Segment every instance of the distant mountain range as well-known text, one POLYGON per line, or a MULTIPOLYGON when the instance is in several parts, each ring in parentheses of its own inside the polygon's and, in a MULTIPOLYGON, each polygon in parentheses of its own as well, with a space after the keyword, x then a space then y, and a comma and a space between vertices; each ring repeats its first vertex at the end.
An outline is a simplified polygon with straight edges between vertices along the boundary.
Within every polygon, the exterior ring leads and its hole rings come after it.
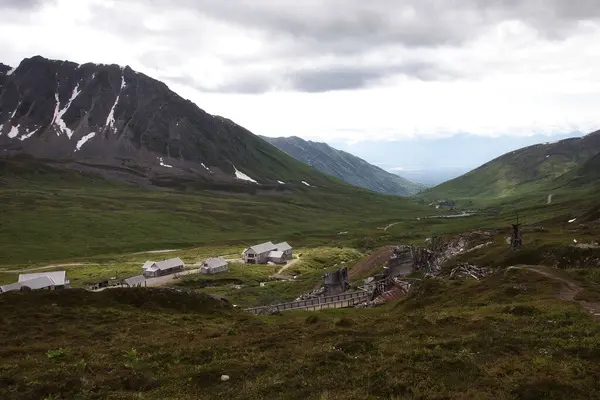
POLYGON ((66 167, 97 172, 107 177, 151 184, 176 178, 234 185, 270 185, 276 188, 347 185, 341 181, 327 176, 282 152, 242 127, 225 118, 208 114, 193 103, 180 97, 164 84, 130 68, 116 65, 81 64, 65 61, 55 61, 37 56, 23 60, 16 69, 0 64, 0 157, 8 157, 25 155, 66 167))
POLYGON ((531 190, 544 184, 566 182, 593 182, 600 176, 598 170, 600 163, 600 130, 582 137, 566 139, 551 143, 544 143, 526 147, 503 155, 457 178, 425 191, 424 195, 452 198, 481 197, 502 197, 526 190, 531 190))
POLYGON ((326 174, 339 178, 350 184, 382 193, 401 196, 410 196, 425 188, 395 174, 386 171, 369 163, 364 160, 346 152, 333 148, 325 143, 307 141, 297 137, 283 137, 277 138, 261 137, 293 157, 313 167, 326 174))
POLYGON ((502 135, 493 137, 464 133, 457 133, 447 137, 430 137, 426 135, 413 137, 399 138, 383 142, 379 140, 368 140, 353 144, 345 142, 327 142, 333 147, 353 154, 387 171, 398 174, 406 179, 432 187, 460 176, 506 153, 540 143, 581 136, 581 132, 564 132, 550 136, 543 134, 529 134, 525 136, 502 135))

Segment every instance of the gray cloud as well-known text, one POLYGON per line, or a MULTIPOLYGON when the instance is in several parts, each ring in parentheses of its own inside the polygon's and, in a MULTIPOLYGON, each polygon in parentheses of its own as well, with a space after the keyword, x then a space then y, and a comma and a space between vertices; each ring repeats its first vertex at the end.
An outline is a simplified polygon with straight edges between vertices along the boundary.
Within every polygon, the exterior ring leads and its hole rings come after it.
POLYGON ((303 70, 289 76, 293 89, 306 92, 318 92, 361 88, 366 86, 371 82, 380 79, 385 75, 384 71, 377 69, 336 68, 328 68, 330 69, 308 70, 303 70))
POLYGON ((300 2, 293 0, 272 1, 268 0, 242 0, 223 2, 211 0, 150 0, 149 4, 159 7, 182 7, 194 12, 245 28, 267 32, 309 42, 317 47, 335 45, 345 48, 360 49, 365 46, 390 43, 408 46, 436 46, 452 44, 460 44, 472 39, 482 28, 506 19, 518 19, 545 33, 555 33, 582 20, 594 20, 600 18, 600 8, 596 0, 414 0, 400 2, 393 0, 307 0, 300 2))
MULTIPOLYGON (((218 56, 227 67, 228 76, 225 83, 206 82, 204 77, 185 74, 171 74, 168 78, 173 82, 191 85, 203 91, 254 93, 283 88, 301 91, 316 92, 367 87, 393 75, 403 75, 426 81, 459 79, 464 75, 445 65, 438 65, 435 58, 423 52, 444 48, 459 48, 480 37, 483 32, 501 21, 518 20, 535 29, 544 37, 551 40, 561 40, 570 36, 582 21, 597 21, 600 17, 600 8, 596 0, 409 0, 400 2, 396 0, 226 0, 119 0, 119 6, 131 6, 136 14, 136 23, 132 23, 130 12, 117 12, 112 8, 96 3, 92 8, 94 17, 90 22, 97 29, 113 33, 129 41, 151 41, 157 49, 141 54, 140 63, 156 71, 177 69, 191 53, 201 53, 213 40, 207 20, 238 29, 261 39, 266 46, 254 54, 227 54, 218 56), (168 15, 168 11, 178 11, 195 16, 196 20, 176 21, 160 29, 152 29, 143 23, 144 17, 150 15, 168 15), (397 58, 374 62, 369 56, 377 53, 393 55, 399 48, 412 55, 400 63, 397 58)), ((44 0, 0 0, 0 7, 33 7, 44 0)))
POLYGON ((174 75, 163 75, 159 78, 174 83, 193 87, 204 92, 236 93, 251 94, 261 93, 279 89, 284 89, 310 93, 365 88, 373 85, 391 75, 406 75, 424 81, 439 81, 463 78, 460 73, 442 67, 436 64, 420 62, 407 62, 405 63, 381 66, 361 66, 336 65, 319 68, 299 68, 280 73, 276 77, 259 73, 247 74, 217 86, 207 86, 194 77, 188 74, 174 75))
POLYGON ((0 9, 4 8, 23 9, 28 9, 37 7, 42 4, 49 1, 41 0, 0 0, 0 9))

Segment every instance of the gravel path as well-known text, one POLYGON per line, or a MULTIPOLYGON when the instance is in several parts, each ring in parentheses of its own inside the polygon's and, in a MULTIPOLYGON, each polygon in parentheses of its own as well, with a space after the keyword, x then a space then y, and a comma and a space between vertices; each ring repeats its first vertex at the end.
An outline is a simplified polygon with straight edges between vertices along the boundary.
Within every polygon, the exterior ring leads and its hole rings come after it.
POLYGON ((516 267, 509 267, 508 270, 515 269, 528 270, 539 274, 556 281, 563 283, 563 285, 558 295, 559 298, 566 301, 579 303, 586 311, 593 315, 596 319, 600 320, 600 304, 586 301, 584 300, 576 300, 575 297, 584 290, 584 289, 573 280, 560 276, 551 268, 540 266, 520 266, 516 267))

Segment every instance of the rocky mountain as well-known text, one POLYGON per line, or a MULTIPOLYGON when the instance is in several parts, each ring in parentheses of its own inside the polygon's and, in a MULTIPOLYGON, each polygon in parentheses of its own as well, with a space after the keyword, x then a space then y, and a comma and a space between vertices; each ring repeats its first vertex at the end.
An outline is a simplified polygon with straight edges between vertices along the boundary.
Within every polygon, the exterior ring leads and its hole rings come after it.
POLYGON ((225 118, 208 114, 193 103, 180 97, 164 84, 130 68, 116 65, 81 64, 65 61, 55 61, 37 56, 23 60, 16 69, 0 65, 0 156, 5 157, 26 155, 80 169, 88 169, 121 179, 166 179, 174 177, 205 180, 211 182, 282 185, 342 185, 342 182, 328 177, 285 154, 242 127, 225 118))
POLYGON ((367 162, 360 158, 346 152, 333 148, 325 143, 307 141, 297 137, 286 137, 274 138, 262 137, 267 141, 293 157, 313 167, 326 174, 339 178, 350 184, 382 193, 403 196, 411 196, 424 188, 420 185, 412 182, 397 175, 388 172, 367 162))
MULTIPOLYGON (((575 173, 584 166, 600 152, 600 130, 585 136, 566 139, 551 143, 538 144, 513 151, 495 159, 468 173, 424 192, 424 196, 463 197, 500 197, 550 182, 568 173, 575 173)), ((587 170, 593 167, 582 170, 586 176, 590 176, 587 170)))

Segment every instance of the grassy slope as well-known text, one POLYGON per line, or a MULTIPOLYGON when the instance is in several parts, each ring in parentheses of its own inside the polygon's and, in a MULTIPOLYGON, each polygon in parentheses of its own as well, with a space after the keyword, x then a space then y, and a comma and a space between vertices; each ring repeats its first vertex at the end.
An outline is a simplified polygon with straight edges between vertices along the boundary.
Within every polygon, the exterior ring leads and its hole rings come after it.
POLYGON ((15 399, 43 398, 52 399, 180 399, 191 398, 266 399, 411 399, 422 398, 491 399, 528 399, 595 398, 600 388, 597 376, 600 359, 600 332, 591 315, 582 313, 577 306, 556 299, 557 283, 527 271, 513 271, 508 274, 500 273, 480 282, 428 282, 410 298, 385 308, 361 310, 334 310, 315 313, 287 313, 282 316, 257 317, 228 309, 205 297, 150 290, 119 290, 94 294, 76 291, 50 293, 10 294, 0 297, 0 342, 0 397, 15 399), (220 375, 231 377, 224 383, 220 375))
MULTIPOLYGON (((104 399, 155 398, 307 398, 311 399, 428 398, 526 399, 593 398, 600 389, 597 381, 600 341, 597 322, 575 305, 557 300, 558 283, 527 271, 500 272, 483 281, 427 282, 414 296, 395 305, 369 310, 339 310, 316 313, 287 313, 280 317, 256 317, 224 308, 198 294, 187 295, 138 290, 102 292, 21 293, 0 295, 0 398, 104 399), (221 383, 222 373, 232 378, 221 383)), ((599 239, 597 193, 591 186, 557 190, 552 204, 546 204, 546 194, 534 192, 489 203, 486 214, 457 220, 417 219, 419 215, 439 213, 431 208, 425 212, 410 203, 358 191, 330 194, 307 189, 291 196, 225 196, 146 191, 83 178, 75 174, 57 174, 42 170, 12 179, 5 176, 1 187, 3 219, 2 231, 3 259, 15 260, 27 256, 58 258, 167 247, 207 242, 214 247, 184 250, 185 259, 197 260, 211 254, 235 254, 235 243, 253 242, 264 235, 265 239, 293 238, 294 243, 331 243, 334 247, 300 250, 308 255, 288 273, 302 273, 295 283, 272 283, 259 287, 277 269, 268 266, 249 269, 234 266, 229 274, 212 277, 190 277, 181 285, 227 296, 235 305, 246 306, 290 299, 312 287, 326 271, 346 260, 351 265, 361 254, 352 249, 335 247, 348 242, 361 248, 386 243, 420 243, 431 234, 449 234, 476 229, 498 229, 493 244, 456 260, 497 267, 526 263, 542 263, 570 269, 566 272, 575 278, 600 282, 594 267, 600 258, 597 250, 580 250, 571 246, 574 236, 583 243, 599 239), (524 251, 512 253, 502 241, 517 211, 526 224, 524 251), (192 226, 200 219, 225 221, 238 229, 219 231, 220 223, 194 231, 192 226), (257 228, 248 228, 249 219, 257 209, 266 212, 257 228), (337 231, 355 228, 358 237, 337 236, 337 231), (234 279, 245 287, 235 290, 226 279, 234 279), (385 232, 374 227, 400 222, 385 232), (71 248, 88 240, 96 246, 71 248), (577 225, 567 222, 577 216, 577 225), (355 241, 366 234, 369 240, 355 241)), ((600 299, 597 286, 584 282, 584 299, 600 299)), ((133 265, 149 256, 140 255, 125 259, 133 265)))
POLYGON ((581 139, 568 139, 556 143, 535 145, 508 153, 462 176, 425 191, 423 195, 428 198, 450 198, 454 199, 477 198, 501 198, 533 192, 552 184, 553 180, 577 168, 600 151, 600 131, 588 135, 581 139))
POLYGON ((100 254, 129 252, 165 248, 176 248, 221 243, 254 244, 262 240, 286 240, 301 244, 305 237, 335 237, 340 230, 358 232, 366 226, 375 226, 390 215, 422 215, 424 208, 408 200, 382 195, 345 185, 324 188, 295 185, 292 192, 255 196, 247 194, 221 194, 205 191, 190 191, 148 190, 113 183, 96 178, 24 163, 8 166, 4 163, 0 180, 0 212, 2 219, 0 230, 0 264, 23 264, 94 256, 100 254))

